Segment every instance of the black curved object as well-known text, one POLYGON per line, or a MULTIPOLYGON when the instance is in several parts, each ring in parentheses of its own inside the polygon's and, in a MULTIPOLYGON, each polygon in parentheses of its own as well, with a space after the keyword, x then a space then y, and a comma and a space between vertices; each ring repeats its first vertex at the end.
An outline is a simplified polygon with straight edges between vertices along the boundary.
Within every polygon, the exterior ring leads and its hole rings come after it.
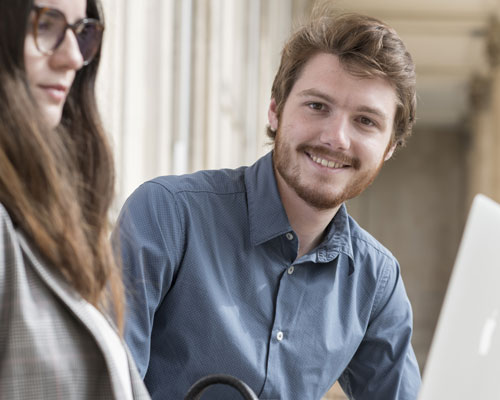
POLYGON ((217 384, 223 384, 231 386, 238 390, 245 400, 258 400, 258 398, 251 388, 239 379, 229 375, 221 374, 216 374, 212 375, 209 375, 200 379, 192 385, 185 397, 184 400, 200 400, 203 393, 208 387, 217 384))

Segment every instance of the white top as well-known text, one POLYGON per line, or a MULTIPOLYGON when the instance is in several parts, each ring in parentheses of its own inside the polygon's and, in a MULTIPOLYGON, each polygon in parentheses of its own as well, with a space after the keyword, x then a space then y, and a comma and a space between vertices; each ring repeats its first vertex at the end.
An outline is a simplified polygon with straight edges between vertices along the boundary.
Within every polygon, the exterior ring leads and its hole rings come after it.
POLYGON ((128 359, 122 341, 119 336, 99 310, 89 303, 87 303, 87 309, 92 318, 95 322, 95 328, 100 332, 104 339, 111 355, 111 359, 115 366, 118 373, 118 377, 121 383, 125 393, 125 400, 133 400, 131 381, 129 371, 128 359))

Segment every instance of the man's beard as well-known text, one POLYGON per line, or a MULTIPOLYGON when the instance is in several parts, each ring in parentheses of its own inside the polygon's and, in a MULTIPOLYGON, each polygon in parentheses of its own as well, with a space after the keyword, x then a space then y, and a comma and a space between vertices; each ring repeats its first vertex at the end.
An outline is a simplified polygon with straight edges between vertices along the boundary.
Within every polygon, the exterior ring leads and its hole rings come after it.
POLYGON ((309 205, 319 210, 327 210, 336 208, 344 202, 359 195, 371 184, 378 174, 383 164, 383 158, 377 168, 353 177, 344 190, 340 193, 331 192, 332 183, 325 177, 319 176, 315 185, 308 185, 304 180, 305 178, 301 176, 299 164, 293 165, 294 155, 306 152, 343 162, 350 165, 350 168, 359 171, 361 164, 360 159, 349 157, 342 153, 334 152, 329 152, 323 147, 319 147, 300 145, 295 151, 281 136, 278 131, 275 141, 275 146, 273 154, 273 161, 275 170, 283 179, 288 186, 295 191, 297 195, 309 205))

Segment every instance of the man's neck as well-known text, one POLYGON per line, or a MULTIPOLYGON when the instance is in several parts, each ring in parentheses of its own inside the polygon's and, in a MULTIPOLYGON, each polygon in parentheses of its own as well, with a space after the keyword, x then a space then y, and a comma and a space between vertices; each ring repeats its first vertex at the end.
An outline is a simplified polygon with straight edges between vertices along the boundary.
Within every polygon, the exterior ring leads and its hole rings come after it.
POLYGON ((298 237, 299 242, 299 246, 297 258, 299 258, 313 249, 318 246, 323 238, 325 230, 339 209, 340 205, 335 208, 326 210, 320 210, 310 205, 297 195, 295 191, 291 188, 280 177, 277 178, 278 188, 284 208, 291 226, 298 237))

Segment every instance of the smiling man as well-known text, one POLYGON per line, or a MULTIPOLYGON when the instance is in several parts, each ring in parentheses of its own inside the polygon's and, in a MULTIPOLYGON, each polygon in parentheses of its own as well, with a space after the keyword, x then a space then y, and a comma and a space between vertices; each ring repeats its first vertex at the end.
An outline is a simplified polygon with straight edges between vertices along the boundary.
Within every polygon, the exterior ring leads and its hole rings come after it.
POLYGON ((381 77, 362 78, 351 75, 342 64, 338 55, 318 51, 307 61, 287 98, 280 116, 275 97, 270 101, 269 118, 271 132, 277 132, 273 159, 278 189, 292 227, 299 236, 299 257, 318 245, 326 228, 343 202, 360 194, 374 179, 385 161, 390 158, 395 148, 392 138, 394 117, 396 112, 397 96, 395 90, 389 81, 381 77))
MULTIPOLYGON (((412 313, 395 257, 349 217, 343 202, 358 195, 373 181, 383 165, 411 132, 415 114, 415 74, 412 60, 395 31, 376 19, 354 14, 319 18, 295 32, 285 46, 270 101, 268 134, 274 141, 274 150, 251 166, 233 170, 203 171, 189 175, 157 178, 141 186, 128 200, 121 214, 114 239, 123 261, 130 308, 125 336, 153 399, 180 399, 196 380, 208 374, 225 373, 241 378, 263 399, 320 399, 337 379, 350 398, 366 400, 415 399, 420 385, 419 369, 411 345, 412 313)), ((205 393, 203 399, 235 399, 234 390, 215 386, 205 393)))

